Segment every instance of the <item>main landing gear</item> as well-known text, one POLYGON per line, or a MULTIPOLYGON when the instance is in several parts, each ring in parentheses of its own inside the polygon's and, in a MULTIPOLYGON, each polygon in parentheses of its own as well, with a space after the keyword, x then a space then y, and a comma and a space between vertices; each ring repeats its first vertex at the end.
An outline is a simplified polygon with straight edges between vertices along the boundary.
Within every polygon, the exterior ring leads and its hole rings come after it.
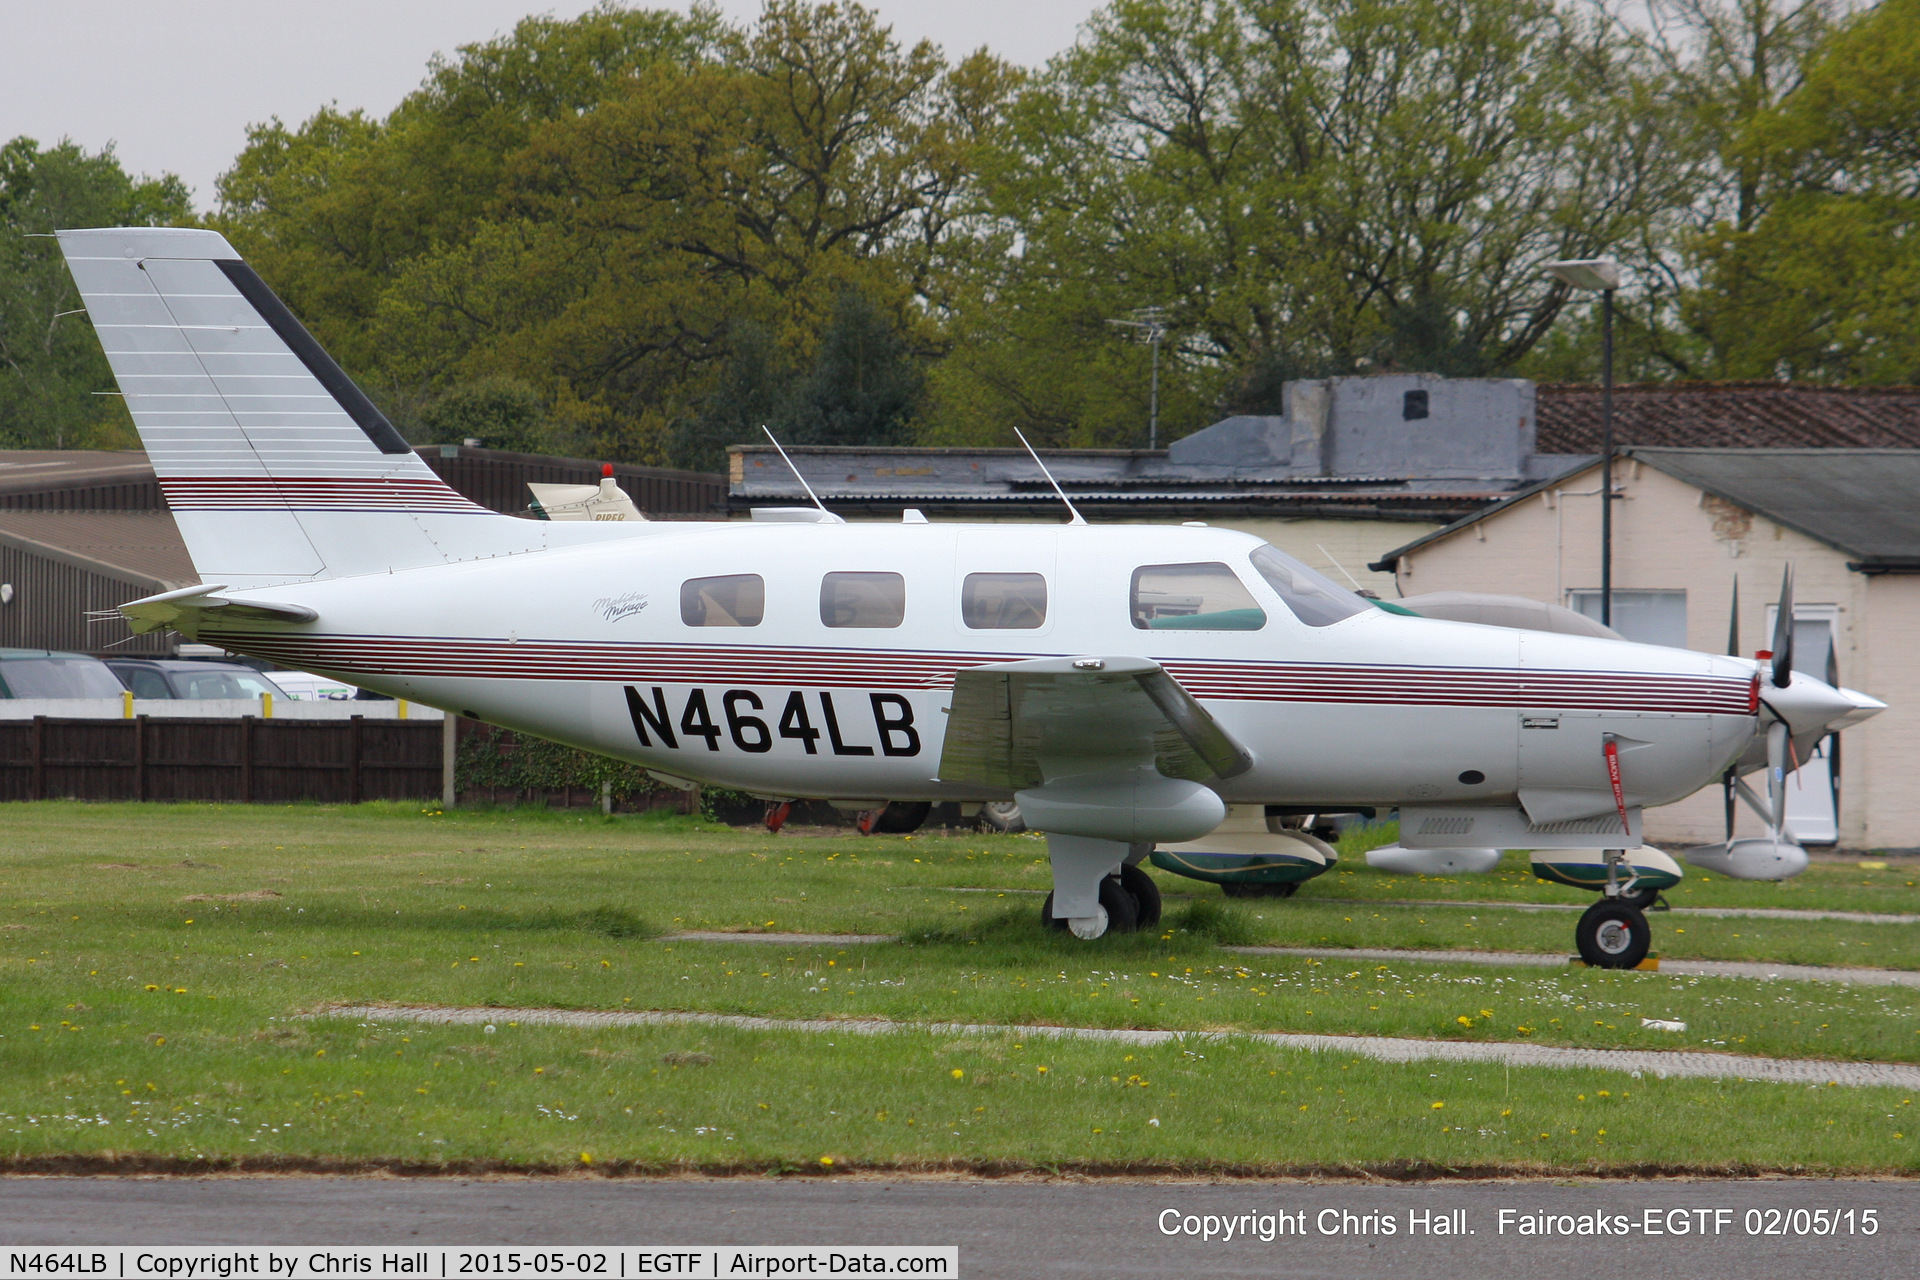
POLYGON ((1647 959, 1652 934, 1642 910, 1657 895, 1652 891, 1635 891, 1636 875, 1632 874, 1623 849, 1603 850, 1608 875, 1601 900, 1584 911, 1576 927, 1576 944, 1581 960, 1593 968, 1635 969, 1647 959), (1626 880, 1620 878, 1623 866, 1630 870, 1626 880))
POLYGON ((1050 891, 1044 901, 1041 914, 1043 926, 1054 931, 1071 931, 1078 937, 1089 939, 1111 932, 1122 933, 1154 928, 1159 924, 1162 913, 1161 895, 1154 880, 1138 866, 1128 864, 1101 880, 1098 889, 1098 907, 1092 920, 1056 918, 1053 913, 1054 894, 1050 891))

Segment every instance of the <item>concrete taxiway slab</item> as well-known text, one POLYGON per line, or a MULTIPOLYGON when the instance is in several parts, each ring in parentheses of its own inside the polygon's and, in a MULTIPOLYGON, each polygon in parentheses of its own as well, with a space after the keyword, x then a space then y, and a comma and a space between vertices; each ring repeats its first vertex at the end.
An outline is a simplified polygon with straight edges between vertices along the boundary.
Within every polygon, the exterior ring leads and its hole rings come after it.
MULTIPOLYGON (((1565 954, 1480 951, 1365 948, 1230 946, 1222 949, 1244 955, 1421 963, 1462 963, 1509 967, 1565 968, 1572 960, 1565 954)), ((1746 979, 1812 981, 1859 985, 1891 985, 1920 987, 1920 972, 1897 970, 1775 964, 1767 962, 1728 962, 1661 958, 1657 972, 1664 975, 1729 977, 1746 979)))
POLYGON ((1920 1065, 1769 1058, 1704 1052, 1588 1049, 1502 1041, 1433 1041, 1408 1038, 1277 1033, 1233 1033, 895 1021, 876 1019, 812 1020, 677 1012, 366 1005, 335 1007, 316 1016, 389 1024, 408 1022, 459 1025, 513 1024, 589 1028, 700 1025, 759 1031, 790 1031, 844 1035, 915 1033, 941 1035, 1019 1035, 1023 1037, 1090 1040, 1149 1046, 1205 1040, 1234 1039, 1308 1051, 1346 1054, 1399 1063, 1436 1060, 1503 1063, 1511 1066, 1605 1070, 1668 1077, 1727 1078, 1789 1084, 1920 1088, 1920 1065))

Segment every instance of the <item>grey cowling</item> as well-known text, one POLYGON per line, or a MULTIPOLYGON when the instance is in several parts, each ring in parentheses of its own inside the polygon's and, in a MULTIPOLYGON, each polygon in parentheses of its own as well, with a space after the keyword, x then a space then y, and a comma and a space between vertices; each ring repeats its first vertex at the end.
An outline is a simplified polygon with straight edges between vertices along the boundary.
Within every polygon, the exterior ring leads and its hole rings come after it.
POLYGON ((1471 592, 1443 591, 1400 599, 1398 604, 1424 617, 1502 627, 1613 639, 1625 639, 1619 632, 1571 609, 1518 596, 1471 592))

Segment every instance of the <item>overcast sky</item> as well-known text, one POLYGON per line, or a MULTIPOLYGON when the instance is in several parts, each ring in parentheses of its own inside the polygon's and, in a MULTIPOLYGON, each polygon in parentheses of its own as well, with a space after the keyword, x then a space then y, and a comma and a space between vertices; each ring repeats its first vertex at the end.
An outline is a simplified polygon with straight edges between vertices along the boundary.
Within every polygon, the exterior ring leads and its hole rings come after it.
MULTIPOLYGON (((421 81, 430 55, 503 33, 529 12, 572 17, 592 7, 590 0, 197 0, 0 0, 0 140, 25 134, 47 145, 68 137, 92 151, 111 143, 132 173, 177 172, 188 182, 201 209, 213 203, 213 181, 241 149, 247 124, 278 116, 292 125, 329 101, 382 116, 421 81)), ((930 37, 954 56, 984 44, 1013 61, 1036 65, 1070 44, 1096 0, 867 0, 904 42, 930 37)), ((752 19, 759 0, 722 0, 720 7, 736 19, 752 19)))

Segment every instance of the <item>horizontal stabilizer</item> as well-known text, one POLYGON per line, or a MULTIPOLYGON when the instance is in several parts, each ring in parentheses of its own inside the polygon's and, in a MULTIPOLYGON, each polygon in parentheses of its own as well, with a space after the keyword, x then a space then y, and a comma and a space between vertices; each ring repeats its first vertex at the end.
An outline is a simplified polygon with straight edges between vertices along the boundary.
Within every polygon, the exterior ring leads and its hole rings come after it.
POLYGON ((200 619, 216 610, 223 621, 233 619, 290 623, 304 623, 316 620, 319 614, 305 606, 249 600, 232 600, 216 594, 229 588, 222 583, 190 587, 145 598, 118 607, 136 635, 169 628, 194 636, 200 619))

